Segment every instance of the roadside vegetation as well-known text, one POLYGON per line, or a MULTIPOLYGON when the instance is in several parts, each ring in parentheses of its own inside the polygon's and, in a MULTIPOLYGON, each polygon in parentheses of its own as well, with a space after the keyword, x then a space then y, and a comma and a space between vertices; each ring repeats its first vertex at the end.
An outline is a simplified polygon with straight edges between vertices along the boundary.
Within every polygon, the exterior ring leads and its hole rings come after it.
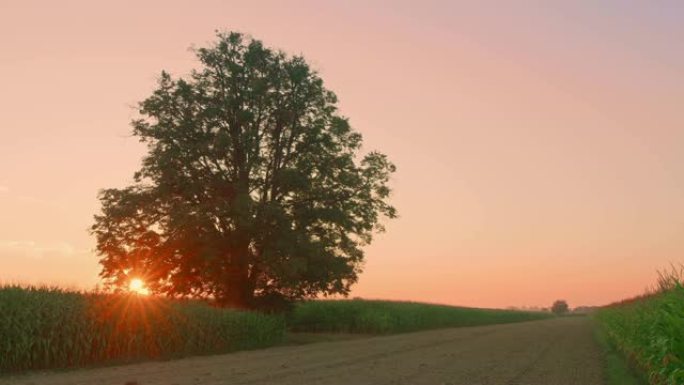
POLYGON ((303 302, 294 308, 288 318, 288 325, 292 331, 383 334, 407 332, 437 328, 471 326, 527 321, 552 317, 551 313, 507 310, 481 309, 407 302, 367 300, 321 300, 303 302))
POLYGON ((647 384, 642 373, 638 370, 630 365, 624 358, 623 354, 618 350, 616 346, 609 341, 605 333, 596 329, 595 334, 596 340, 604 352, 604 364, 606 385, 643 385, 647 384))
POLYGON ((96 364, 225 352, 234 350, 258 348, 277 344, 284 338, 285 325, 282 317, 249 312, 240 312, 216 308, 198 301, 176 301, 133 294, 102 294, 71 292, 53 288, 2 286, 0 290, 0 373, 14 372, 32 369, 79 367, 96 364))
POLYGON ((353 334, 388 334, 438 328, 483 325, 526 321, 551 317, 551 313, 466 308, 406 302, 347 300, 306 301, 296 304, 289 313, 281 315, 229 310, 211 306, 205 302, 192 300, 173 300, 129 293, 109 294, 68 291, 56 288, 10 286, 0 286, 0 374, 39 369, 55 369, 219 353, 237 350, 261 348, 294 341, 303 343, 321 340, 317 335, 335 341, 334 336, 314 333, 347 333, 347 339, 353 334), (307 336, 303 342, 296 338, 284 338, 288 329, 300 336, 307 336))
POLYGON ((624 355, 631 365, 641 371, 652 385, 671 385, 684 384, 684 289, 683 285, 684 271, 680 268, 667 273, 661 273, 657 288, 645 295, 608 306, 597 312, 596 317, 608 342, 624 355))

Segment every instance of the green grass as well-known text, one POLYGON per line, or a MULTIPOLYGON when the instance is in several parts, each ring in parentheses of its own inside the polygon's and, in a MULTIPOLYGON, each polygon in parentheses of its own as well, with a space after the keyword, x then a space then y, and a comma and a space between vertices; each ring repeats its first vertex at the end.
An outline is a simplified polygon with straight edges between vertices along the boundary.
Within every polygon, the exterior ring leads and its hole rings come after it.
POLYGON ((605 374, 607 385, 644 385, 645 381, 640 378, 640 374, 630 367, 625 359, 619 351, 609 341, 604 331, 597 329, 595 333, 595 339, 601 347, 604 353, 605 374))
POLYGON ((197 301, 176 301, 142 296, 71 292, 58 289, 11 286, 2 286, 0 290, 0 373, 4 373, 35 369, 78 367, 96 364, 213 353, 269 346, 280 343, 284 336, 285 326, 283 318, 256 313, 231 311, 212 307, 197 301))
POLYGON ((681 272, 674 275, 665 275, 661 277, 660 286, 656 292, 604 308, 595 315, 608 340, 631 363, 641 371, 651 384, 662 384, 673 385, 684 384, 684 288, 681 283, 681 272))
POLYGON ((470 326, 527 321, 552 317, 549 313, 468 308, 407 302, 360 300, 317 300, 299 303, 288 317, 288 326, 292 331, 383 334, 407 332, 438 328, 470 326))

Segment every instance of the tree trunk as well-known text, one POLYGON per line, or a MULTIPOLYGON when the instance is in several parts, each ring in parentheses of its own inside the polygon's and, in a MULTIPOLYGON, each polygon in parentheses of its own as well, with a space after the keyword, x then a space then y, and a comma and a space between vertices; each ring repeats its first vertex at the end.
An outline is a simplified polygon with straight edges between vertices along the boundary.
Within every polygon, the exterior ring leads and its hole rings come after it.
POLYGON ((251 308, 253 296, 253 291, 250 287, 246 269, 234 268, 227 277, 227 280, 224 285, 224 291, 218 300, 221 305, 227 307, 241 309, 246 309, 251 308))
POLYGON ((226 276, 222 296, 219 300, 222 306, 243 309, 251 308, 253 302, 254 288, 250 283, 249 270, 249 243, 246 237, 240 246, 235 248, 227 257, 226 276))

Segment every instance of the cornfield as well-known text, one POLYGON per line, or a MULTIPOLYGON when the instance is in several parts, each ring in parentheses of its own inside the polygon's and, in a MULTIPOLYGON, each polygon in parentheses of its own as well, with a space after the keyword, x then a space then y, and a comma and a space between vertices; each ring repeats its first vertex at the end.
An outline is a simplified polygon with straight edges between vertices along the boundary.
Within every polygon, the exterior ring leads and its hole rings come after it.
POLYGON ((408 332, 436 328, 470 326, 527 321, 552 317, 551 313, 469 308, 406 302, 359 300, 327 300, 325 301, 310 301, 299 304, 293 310, 288 319, 288 325, 294 331, 319 332, 336 332, 382 334, 408 332))
POLYGON ((214 353, 271 346, 282 340, 285 329, 284 318, 249 312, 240 312, 215 308, 197 301, 179 301, 128 294, 105 294, 72 292, 51 288, 4 286, 0 288, 0 373, 37 369, 77 367, 107 362, 125 362, 142 359, 175 357, 189 355, 214 353))
POLYGON ((684 385, 684 290, 681 271, 673 270, 672 273, 662 274, 658 289, 649 294, 606 307, 595 314, 603 331, 614 346, 624 354, 631 363, 644 373, 650 384, 657 385, 684 385))

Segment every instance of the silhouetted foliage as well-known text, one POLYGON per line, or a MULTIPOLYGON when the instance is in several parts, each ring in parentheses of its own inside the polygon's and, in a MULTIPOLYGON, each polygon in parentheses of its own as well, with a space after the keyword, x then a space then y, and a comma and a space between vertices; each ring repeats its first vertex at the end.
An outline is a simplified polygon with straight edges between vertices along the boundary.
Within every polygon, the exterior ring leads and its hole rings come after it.
POLYGON ((566 301, 564 300, 558 300, 553 303, 551 310, 554 314, 561 315, 568 313, 569 309, 569 307, 566 301))
POLYGON ((103 280, 114 287, 124 285, 131 275, 143 277, 150 291, 175 296, 215 297, 222 305, 241 307, 254 305, 256 296, 276 305, 275 297, 289 299, 336 293, 347 294, 357 278, 364 255, 361 247, 371 242, 373 232, 382 231, 381 217, 396 217, 395 209, 386 202, 390 192, 387 183, 395 168, 385 155, 374 151, 360 158, 362 138, 336 110, 337 98, 302 58, 264 47, 261 42, 236 33, 220 34, 214 46, 195 50, 202 67, 183 80, 162 72, 156 91, 139 105, 141 118, 132 122, 134 134, 149 147, 133 185, 122 189, 105 189, 98 195, 103 208, 92 227, 101 259, 103 280))

